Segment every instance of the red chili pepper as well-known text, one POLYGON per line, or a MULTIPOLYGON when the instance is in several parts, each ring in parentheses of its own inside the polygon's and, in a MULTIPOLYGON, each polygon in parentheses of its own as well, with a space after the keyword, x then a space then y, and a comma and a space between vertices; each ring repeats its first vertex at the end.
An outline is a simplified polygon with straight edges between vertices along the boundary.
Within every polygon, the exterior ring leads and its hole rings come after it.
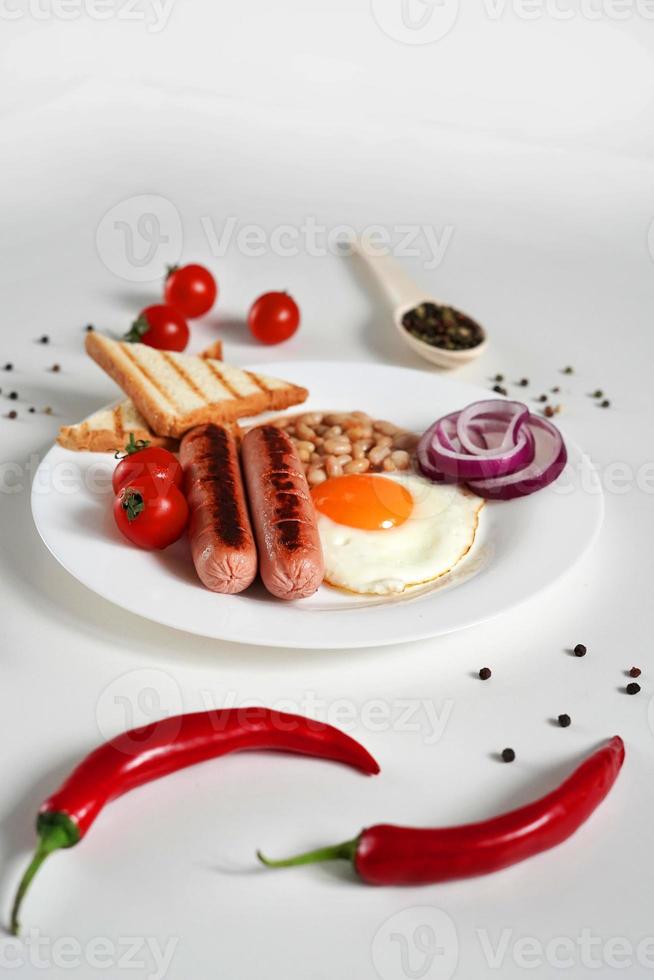
POLYGON ((606 796, 614 783, 624 761, 624 744, 617 735, 582 763, 557 789, 537 801, 487 821, 450 828, 418 829, 387 825, 377 825, 364 830, 357 838, 335 846, 323 848, 281 861, 271 861, 258 852, 261 862, 272 867, 284 867, 336 859, 349 859, 363 880, 370 884, 387 885, 430 883, 484 874, 496 871, 546 850, 564 841, 578 829, 606 796))
POLYGON ((20 906, 32 879, 47 856, 57 849, 74 846, 82 839, 106 803, 140 785, 185 767, 233 752, 248 749, 278 750, 341 762, 369 774, 379 773, 379 766, 363 746, 339 730, 325 723, 262 707, 245 707, 179 715, 127 731, 91 752, 74 770, 58 790, 41 805, 37 820, 38 847, 20 883, 12 910, 11 929, 15 936, 18 931, 20 906))

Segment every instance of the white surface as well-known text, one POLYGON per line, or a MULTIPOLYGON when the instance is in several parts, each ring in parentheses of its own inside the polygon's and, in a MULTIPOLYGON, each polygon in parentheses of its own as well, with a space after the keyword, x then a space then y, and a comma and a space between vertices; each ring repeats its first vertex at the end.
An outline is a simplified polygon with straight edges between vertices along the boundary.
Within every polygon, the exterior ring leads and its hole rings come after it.
MULTIPOLYGON (((110 504, 112 458, 89 453, 81 456, 55 445, 45 457, 33 480, 32 509, 37 529, 53 556, 82 584, 125 609, 168 626, 216 639, 286 648, 349 649, 378 646, 442 635, 483 621, 535 595, 567 572, 591 545, 601 525, 604 507, 599 476, 579 449, 570 442, 568 465, 555 485, 520 501, 488 503, 481 512, 478 533, 471 551, 450 574, 432 584, 397 597, 358 597, 324 586, 310 599, 288 604, 270 597, 260 583, 239 596, 217 596, 202 587, 195 573, 186 538, 163 553, 144 552, 127 546, 114 525, 110 504)), ((275 366, 277 374, 285 380, 308 387, 311 395, 302 410, 363 410, 415 432, 422 432, 437 418, 487 396, 485 390, 430 373, 362 364, 283 362, 275 366)), ((249 369, 262 371, 265 365, 248 365, 249 369)))
MULTIPOLYGON (((32 820, 39 803, 81 754, 109 733, 168 711, 259 700, 328 718, 362 739, 384 767, 375 780, 311 760, 240 756, 179 774, 110 805, 82 846, 50 859, 25 906, 24 926, 39 926, 49 973, 33 964, 36 953, 1 942, 2 956, 24 959, 9 975, 22 978, 152 977, 153 966, 119 970, 117 952, 105 970, 88 965, 89 940, 135 936, 177 940, 168 980, 277 977, 292 980, 407 980, 397 939, 444 911, 455 927, 437 932, 458 961, 454 974, 436 957, 427 980, 569 976, 577 978, 651 976, 639 944, 653 934, 651 663, 654 512, 651 438, 654 270, 646 239, 654 211, 651 26, 635 15, 626 21, 485 19, 480 13, 477 32, 463 22, 436 45, 402 46, 379 32, 366 3, 201 4, 178 2, 167 30, 151 36, 141 23, 25 19, 2 25, 2 354, 17 370, 0 376, 3 413, 16 406, 20 419, 0 421, 3 489, 0 502, 2 780, 0 810, 3 919, 33 840, 32 820), (200 219, 219 234, 229 216, 270 230, 281 222, 394 226, 414 222, 452 231, 440 266, 426 269, 427 249, 404 259, 409 274, 480 319, 491 335, 490 351, 456 377, 485 387, 494 372, 531 377, 530 393, 560 384, 564 430, 590 453, 601 474, 607 505, 603 532, 580 566, 547 593, 497 619, 457 635, 351 654, 281 652, 185 636, 118 609, 85 590, 50 557, 32 527, 29 476, 63 422, 75 421, 114 395, 111 383, 82 353, 84 322, 121 330, 158 287, 112 274, 111 240, 95 251, 96 232, 108 208, 141 193, 163 195, 180 214, 184 256, 212 264, 223 288, 215 316, 194 328, 194 350, 218 332, 236 362, 331 359, 422 366, 399 341, 369 284, 336 256, 248 254, 234 242, 214 256, 200 219), (328 867, 267 874, 254 867, 256 845, 278 854, 346 837, 379 818, 424 824, 475 819, 532 798, 554 785, 599 739, 616 731, 624 735, 629 756, 614 792, 583 831, 556 851, 493 877, 422 889, 369 889, 328 867), (268 351, 251 344, 236 321, 263 289, 287 287, 303 308, 303 327, 290 343, 268 351), (58 936, 78 940, 87 958, 79 966, 51 965, 58 936), (625 697, 623 670, 635 662, 644 668, 639 697, 625 697), (519 754, 513 766, 499 765, 492 754, 510 743, 519 754), (613 401, 603 412, 586 395, 599 385, 613 401), (618 972, 612 941, 631 943, 618 972), (53 417, 25 413, 30 402, 54 407, 53 417), (574 719, 565 732, 549 723, 562 710, 574 719), (564 652, 580 640, 590 649, 582 661, 564 652), (584 935, 591 941, 594 967, 581 957, 584 935), (473 676, 486 663, 494 670, 487 684, 473 676), (537 952, 557 937, 571 948, 537 952), (501 949, 495 970, 484 943, 501 949), (49 348, 32 343, 44 331, 53 337, 49 348), (570 379, 557 373, 566 362, 578 369, 570 379), (15 406, 4 398, 12 386, 22 396, 15 406), (568 969, 547 961, 572 954, 568 969)), ((414 947, 412 970, 425 966, 414 947)))

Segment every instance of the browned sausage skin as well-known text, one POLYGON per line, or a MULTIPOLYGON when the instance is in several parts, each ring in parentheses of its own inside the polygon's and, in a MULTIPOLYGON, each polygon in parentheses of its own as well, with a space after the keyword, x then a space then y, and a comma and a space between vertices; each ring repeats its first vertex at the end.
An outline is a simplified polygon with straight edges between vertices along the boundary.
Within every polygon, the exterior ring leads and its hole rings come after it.
POLYGON ((245 435, 242 445, 242 460, 259 554, 260 573, 265 586, 275 596, 282 599, 294 599, 308 597, 316 591, 323 579, 324 566, 315 513, 301 462, 288 435, 274 425, 264 425, 251 430, 245 435))
POLYGON ((232 432, 222 425, 207 424, 193 429, 184 436, 180 448, 180 460, 185 473, 185 489, 190 511, 189 534, 193 559, 199 577, 205 586, 212 591, 231 594, 241 592, 251 584, 257 573, 257 553, 249 517, 238 457, 238 449, 232 432))

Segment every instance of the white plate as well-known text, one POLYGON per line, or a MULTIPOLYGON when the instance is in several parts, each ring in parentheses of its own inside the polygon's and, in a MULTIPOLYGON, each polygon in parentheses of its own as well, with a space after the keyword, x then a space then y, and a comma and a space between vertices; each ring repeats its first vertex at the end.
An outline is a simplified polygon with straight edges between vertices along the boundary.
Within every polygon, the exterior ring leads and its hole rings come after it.
MULTIPOLYGON (((568 439, 568 466, 555 485, 521 500, 488 503, 483 510, 476 542, 466 559, 448 576, 407 596, 390 599, 354 597, 323 586, 311 599, 288 603, 271 598, 259 584, 239 596, 222 596, 207 591, 196 577, 186 540, 161 553, 145 552, 126 544, 116 529, 111 515, 109 474, 114 464, 109 454, 75 453, 56 446, 45 457, 35 475, 32 491, 32 510, 38 532, 56 560, 84 585, 114 603, 144 617, 181 630, 225 640, 280 647, 319 648, 348 648, 378 646, 444 634, 481 622, 536 594, 564 574, 590 545, 602 524, 603 498, 599 481, 589 459, 568 439)), ((252 366, 306 386, 312 391, 306 409, 363 410, 418 432, 424 430, 435 418, 488 395, 487 391, 433 373, 366 364, 292 362, 252 366)))

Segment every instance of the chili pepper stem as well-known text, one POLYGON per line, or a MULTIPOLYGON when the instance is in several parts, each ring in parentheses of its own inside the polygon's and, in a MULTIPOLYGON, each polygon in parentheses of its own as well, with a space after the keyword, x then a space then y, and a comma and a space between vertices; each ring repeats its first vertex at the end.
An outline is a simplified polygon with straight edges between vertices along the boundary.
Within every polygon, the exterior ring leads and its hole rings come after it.
POLYGON ((281 868, 340 859, 349 861, 353 864, 359 841, 358 837, 339 844, 320 848, 285 859, 273 860, 266 857, 259 849, 256 853, 260 862, 269 868, 281 868))
POLYGON ((20 928, 19 917, 21 906, 32 881, 46 858, 56 850, 73 846, 79 839, 79 831, 73 822, 64 813, 53 813, 40 816, 37 825, 39 840, 36 850, 31 861, 23 875, 16 893, 12 909, 10 927, 11 934, 17 936, 20 928))

